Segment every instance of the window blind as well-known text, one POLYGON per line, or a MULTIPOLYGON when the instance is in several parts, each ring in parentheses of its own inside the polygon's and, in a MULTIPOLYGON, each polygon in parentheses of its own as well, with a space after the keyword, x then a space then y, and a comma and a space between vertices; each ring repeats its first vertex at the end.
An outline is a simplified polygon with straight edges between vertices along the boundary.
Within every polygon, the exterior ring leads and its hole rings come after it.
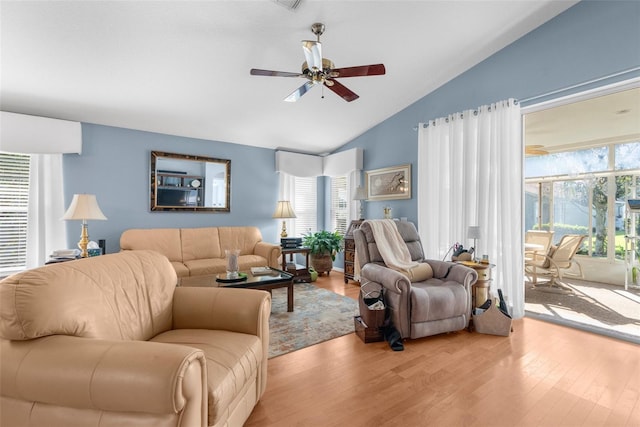
POLYGON ((317 177, 294 177, 293 208, 297 218, 294 221, 294 237, 301 237, 307 233, 317 231, 317 177))
POLYGON ((348 225, 349 212, 348 193, 348 181, 346 176, 345 176, 331 178, 331 209, 330 213, 331 217, 331 223, 332 229, 328 231, 339 231, 343 236, 346 232, 348 225))
POLYGON ((0 273, 5 273, 26 268, 27 220, 29 191, 29 171, 30 155, 0 152, 0 273))

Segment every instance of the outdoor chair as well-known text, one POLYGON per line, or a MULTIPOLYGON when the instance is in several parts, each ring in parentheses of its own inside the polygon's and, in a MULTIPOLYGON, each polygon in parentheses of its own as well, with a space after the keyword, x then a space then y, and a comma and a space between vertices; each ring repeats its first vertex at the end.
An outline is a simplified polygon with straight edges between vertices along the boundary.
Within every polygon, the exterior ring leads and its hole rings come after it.
POLYGON ((528 230, 525 234, 524 257, 525 261, 525 265, 531 264, 531 265, 535 264, 540 265, 545 262, 545 257, 552 245, 553 239, 553 231, 539 230, 528 230))
POLYGON ((575 259, 576 254, 587 235, 568 234, 564 235, 557 246, 552 245, 543 260, 532 260, 525 263, 525 273, 529 278, 535 288, 538 283, 538 279, 546 279, 547 290, 553 289, 564 291, 571 291, 571 289, 562 284, 563 278, 568 276, 579 278, 583 278, 583 274, 581 266, 575 259))
POLYGON ((356 256, 360 265, 361 283, 363 287, 371 284, 382 288, 384 293, 384 301, 389 311, 389 318, 392 325, 400 334, 402 338, 418 338, 448 332, 461 330, 468 327, 471 314, 471 287, 477 280, 477 271, 461 264, 437 260, 425 259, 419 235, 414 224, 406 221, 378 220, 390 222, 386 225, 396 228, 401 238, 393 239, 398 242, 397 248, 406 245, 412 262, 417 263, 416 270, 428 269, 428 274, 416 274, 391 268, 386 264, 381 254, 387 241, 376 240, 371 219, 367 220, 353 233, 356 246, 356 256))

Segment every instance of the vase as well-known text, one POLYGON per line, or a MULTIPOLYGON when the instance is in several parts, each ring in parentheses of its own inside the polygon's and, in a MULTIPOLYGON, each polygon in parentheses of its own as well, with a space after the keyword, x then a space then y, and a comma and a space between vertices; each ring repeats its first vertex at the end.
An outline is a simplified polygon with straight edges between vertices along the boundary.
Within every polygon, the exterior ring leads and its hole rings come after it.
POLYGON ((239 277, 238 272, 239 274, 239 263, 238 258, 241 250, 235 249, 233 250, 225 250, 226 262, 226 272, 228 278, 235 278, 239 277))

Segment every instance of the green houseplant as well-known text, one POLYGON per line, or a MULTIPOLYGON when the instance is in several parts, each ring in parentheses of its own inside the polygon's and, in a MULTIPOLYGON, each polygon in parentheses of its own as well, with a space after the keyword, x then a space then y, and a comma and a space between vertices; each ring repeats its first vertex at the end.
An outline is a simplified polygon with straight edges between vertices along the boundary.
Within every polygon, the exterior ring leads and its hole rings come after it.
POLYGON ((311 266, 319 273, 325 272, 329 273, 331 271, 336 254, 343 250, 343 237, 338 231, 332 232, 323 230, 314 233, 310 233, 303 236, 303 245, 309 248, 311 266))

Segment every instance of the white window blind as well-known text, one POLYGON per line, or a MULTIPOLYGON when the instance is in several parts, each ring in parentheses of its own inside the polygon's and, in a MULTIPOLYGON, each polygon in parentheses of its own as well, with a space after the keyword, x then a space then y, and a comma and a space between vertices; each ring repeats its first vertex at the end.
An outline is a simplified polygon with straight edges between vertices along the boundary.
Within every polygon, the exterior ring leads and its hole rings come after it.
POLYGON ((331 231, 339 231, 343 236, 346 232, 348 225, 349 212, 348 193, 348 180, 346 176, 339 177, 331 177, 331 208, 330 212, 331 218, 331 231))
POLYGON ((294 237, 301 237, 307 233, 317 231, 317 178, 315 177, 294 177, 294 185, 293 208, 296 215, 294 222, 294 237))
POLYGON ((0 274, 22 269, 26 267, 27 220, 29 190, 29 171, 30 155, 0 152, 0 274))

